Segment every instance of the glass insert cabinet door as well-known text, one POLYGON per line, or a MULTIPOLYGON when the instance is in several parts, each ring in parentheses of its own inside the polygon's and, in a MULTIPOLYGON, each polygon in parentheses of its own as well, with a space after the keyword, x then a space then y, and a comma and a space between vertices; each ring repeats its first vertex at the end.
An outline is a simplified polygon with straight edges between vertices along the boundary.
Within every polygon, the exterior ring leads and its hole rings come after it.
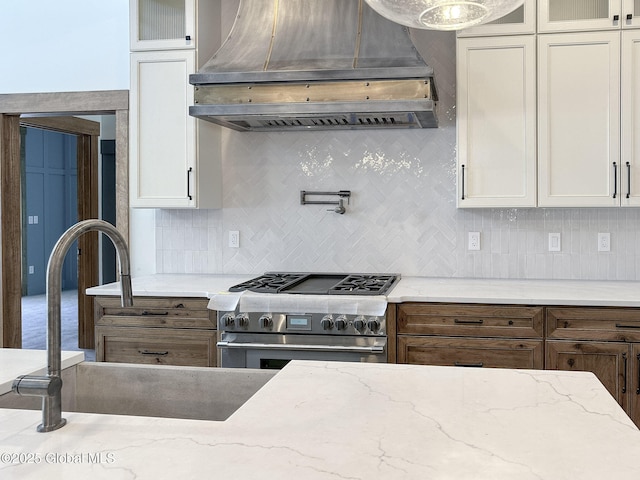
POLYGON ((131 50, 159 50, 177 48, 193 48, 195 32, 195 0, 132 0, 130 4, 130 30, 131 50))
POLYGON ((458 33, 458 37, 486 36, 520 34, 535 34, 536 0, 526 0, 523 4, 512 12, 500 18, 488 23, 461 30, 458 33))
POLYGON ((538 0, 538 32, 578 31, 589 30, 613 30, 640 27, 640 0, 538 0))

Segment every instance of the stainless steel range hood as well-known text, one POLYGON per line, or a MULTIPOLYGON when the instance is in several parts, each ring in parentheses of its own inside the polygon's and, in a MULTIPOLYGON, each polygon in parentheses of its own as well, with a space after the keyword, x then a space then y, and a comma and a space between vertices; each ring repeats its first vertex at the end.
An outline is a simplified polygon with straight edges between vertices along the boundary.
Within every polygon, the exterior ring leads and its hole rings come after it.
POLYGON ((406 28, 381 17, 362 0, 240 0, 237 17, 228 38, 216 54, 195 74, 190 75, 190 83, 195 85, 195 105, 189 108, 190 115, 240 131, 282 131, 324 129, 420 128, 437 127, 434 111, 436 96, 432 70, 424 61, 413 45, 406 28))

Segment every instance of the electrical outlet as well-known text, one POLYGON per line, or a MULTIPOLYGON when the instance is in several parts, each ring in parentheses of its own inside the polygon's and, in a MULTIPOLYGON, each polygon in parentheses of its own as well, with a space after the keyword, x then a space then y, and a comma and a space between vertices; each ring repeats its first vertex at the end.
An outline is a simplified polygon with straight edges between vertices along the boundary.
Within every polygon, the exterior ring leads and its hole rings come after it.
POLYGON ((611 247, 610 242, 610 233, 598 233, 598 251, 601 252, 609 252, 611 247))
POLYGON ((239 248, 239 231, 229 231, 229 247, 234 248, 239 248))
POLYGON ((551 252, 560 252, 561 250, 561 238, 560 233, 549 233, 548 240, 548 251, 551 252))
POLYGON ((468 235, 468 250, 479 250, 481 249, 480 240, 480 232, 469 232, 468 235))

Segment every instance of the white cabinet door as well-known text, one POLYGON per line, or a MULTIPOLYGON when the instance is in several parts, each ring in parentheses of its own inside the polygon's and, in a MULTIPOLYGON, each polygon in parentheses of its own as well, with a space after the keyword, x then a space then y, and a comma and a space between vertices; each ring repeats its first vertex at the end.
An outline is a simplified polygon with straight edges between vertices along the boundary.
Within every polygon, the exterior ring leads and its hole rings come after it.
POLYGON ((621 81, 622 89, 621 93, 622 125, 622 155, 621 162, 623 169, 622 180, 622 206, 640 206, 640 30, 630 30, 622 33, 622 54, 621 81))
POLYGON ((622 0, 621 22, 623 28, 636 28, 640 27, 640 0, 622 0))
POLYGON ((457 43, 457 117, 458 147, 458 207, 532 207, 536 205, 536 137, 535 36, 520 35, 488 38, 471 38, 459 39, 457 43))
POLYGON ((140 52, 131 54, 130 129, 130 147, 131 207, 195 207, 193 178, 197 175, 195 157, 196 134, 195 119, 188 115, 188 107, 193 103, 193 88, 188 82, 188 75, 194 71, 195 51, 175 51, 163 52, 140 52))
POLYGON ((507 35, 516 34, 533 34, 536 30, 536 0, 525 0, 524 4, 505 16, 489 23, 461 30, 458 33, 458 37, 481 36, 507 35))
POLYGON ((195 36, 196 0, 132 0, 129 2, 130 8, 130 47, 131 51, 146 50, 186 49, 195 48, 195 36))
POLYGON ((620 204, 620 177, 622 169, 620 163, 620 32, 590 32, 578 34, 555 34, 538 36, 538 180, 538 206, 615 206, 620 204))
POLYGON ((619 29, 625 21, 621 15, 621 6, 622 0, 538 0, 538 32, 580 31, 589 30, 619 29))

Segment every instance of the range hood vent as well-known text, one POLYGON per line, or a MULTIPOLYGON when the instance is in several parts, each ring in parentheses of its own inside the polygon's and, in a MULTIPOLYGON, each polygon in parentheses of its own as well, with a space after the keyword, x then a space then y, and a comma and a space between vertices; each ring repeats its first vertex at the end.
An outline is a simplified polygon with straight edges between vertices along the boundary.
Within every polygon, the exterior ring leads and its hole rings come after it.
POLYGON ((436 98, 432 68, 425 63, 413 45, 407 28, 385 19, 374 11, 362 0, 240 0, 236 20, 226 41, 214 56, 195 74, 190 75, 189 82, 195 86, 194 106, 190 107, 190 115, 240 131, 270 131, 403 128, 424 128, 437 126, 434 110, 436 98))

